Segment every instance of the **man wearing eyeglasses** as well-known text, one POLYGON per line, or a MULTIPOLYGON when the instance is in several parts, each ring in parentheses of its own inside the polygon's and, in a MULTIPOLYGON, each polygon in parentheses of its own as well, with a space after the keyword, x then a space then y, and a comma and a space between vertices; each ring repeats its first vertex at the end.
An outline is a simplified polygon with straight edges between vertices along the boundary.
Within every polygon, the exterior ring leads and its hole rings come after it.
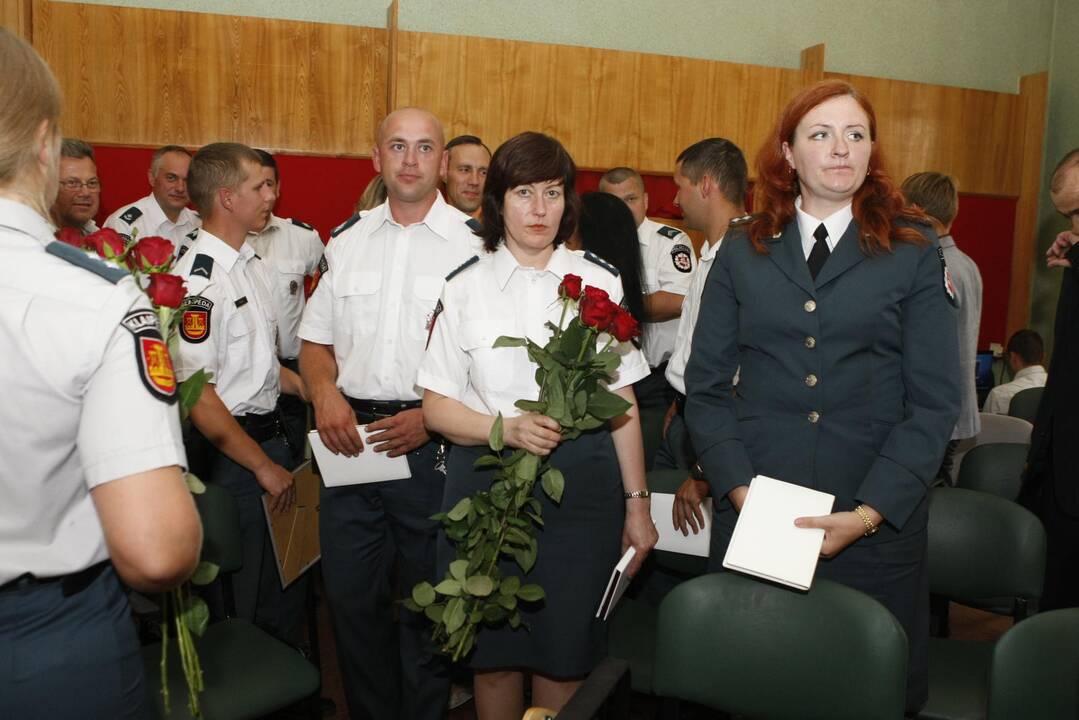
POLYGON ((99 210, 101 185, 98 178, 93 148, 82 140, 66 138, 62 141, 59 171, 59 191, 51 211, 52 218, 58 229, 68 227, 76 229, 84 235, 94 232, 98 229, 94 219, 99 210))
POLYGON ((187 207, 190 200, 187 188, 188 169, 191 161, 191 154, 186 148, 175 145, 167 145, 154 152, 148 176, 152 190, 151 194, 134 202, 122 206, 106 219, 104 226, 129 237, 160 236, 172 241, 179 255, 181 249, 193 242, 193 231, 201 227, 201 221, 197 213, 187 207))

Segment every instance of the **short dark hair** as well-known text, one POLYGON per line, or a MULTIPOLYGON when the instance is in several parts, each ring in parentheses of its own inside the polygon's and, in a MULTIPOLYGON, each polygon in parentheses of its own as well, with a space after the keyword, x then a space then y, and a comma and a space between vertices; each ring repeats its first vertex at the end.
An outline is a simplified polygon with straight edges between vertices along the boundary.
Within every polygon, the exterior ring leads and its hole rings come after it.
POLYGON ((675 160, 682 164, 681 171, 695 186, 705 174, 711 177, 716 183, 724 198, 740 207, 744 206, 748 180, 747 164, 743 153, 739 147, 725 138, 713 137, 696 142, 683 150, 675 160))
POLYGON ((234 188, 245 180, 242 161, 247 160, 254 164, 259 164, 259 155, 248 146, 237 143, 212 143, 201 148, 192 159, 188 175, 187 185, 190 197, 203 217, 209 217, 213 210, 215 193, 222 187, 234 188))
POLYGON ((1056 166, 1051 176, 1050 191, 1054 194, 1058 192, 1063 188, 1065 173, 1072 168, 1079 167, 1079 148, 1075 148, 1064 155, 1056 166))
POLYGON ((926 171, 913 174, 903 181, 901 189, 908 202, 921 208, 924 212, 943 226, 948 226, 953 222, 958 210, 958 184, 952 176, 937 172, 926 171))
POLYGON ((637 171, 632 168, 624 166, 620 166, 608 170, 600 178, 599 183, 604 184, 617 185, 634 178, 640 186, 643 192, 645 188, 644 182, 642 177, 637 171))
POLYGON ((1009 353, 1016 353, 1026 365, 1036 365, 1043 363, 1044 353, 1044 344, 1042 338, 1036 331, 1029 329, 1022 329, 1013 334, 1009 340, 1006 348, 1009 353))
POLYGON ((446 144, 445 149, 448 151, 457 146, 466 145, 477 145, 483 147, 491 156, 491 151, 481 139, 475 135, 463 134, 455 137, 446 144))
POLYGON ((504 200, 507 190, 526 184, 555 180, 562 182, 565 201, 563 214, 554 241, 556 247, 572 235, 579 213, 580 201, 575 189, 576 167, 572 157, 555 138, 536 132, 524 132, 506 141, 493 154, 482 197, 482 229, 477 233, 483 240, 485 249, 492 253, 503 239, 505 231, 503 213, 504 200))
POLYGON ((88 158, 92 161, 96 162, 93 147, 81 139, 69 138, 64 137, 62 141, 61 148, 61 157, 72 159, 77 159, 88 158))
POLYGON ((636 222, 626 203, 614 195, 599 191, 586 193, 581 196, 581 211, 578 228, 581 247, 608 261, 618 269, 624 292, 624 304, 629 312, 639 321, 643 321, 644 309, 641 255, 636 222))
POLYGON ((272 154, 262 149, 257 148, 253 148, 254 152, 259 156, 259 164, 263 167, 273 168, 275 182, 279 181, 279 170, 275 159, 272 154))
POLYGON ((192 153, 185 147, 177 145, 166 145, 156 150, 152 156, 150 169, 152 174, 156 176, 157 172, 159 171, 162 159, 167 153, 177 153, 192 157, 192 153))

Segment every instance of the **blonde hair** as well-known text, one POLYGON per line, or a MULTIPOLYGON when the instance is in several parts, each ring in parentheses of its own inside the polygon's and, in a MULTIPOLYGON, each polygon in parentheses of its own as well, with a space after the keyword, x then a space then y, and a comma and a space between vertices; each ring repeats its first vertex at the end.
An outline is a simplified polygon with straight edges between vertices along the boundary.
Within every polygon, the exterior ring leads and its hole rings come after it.
POLYGON ((381 175, 376 175, 368 184, 360 198, 357 202, 355 208, 355 212, 370 210, 385 202, 387 198, 387 189, 384 181, 381 175))
MULTIPOLYGON (((43 121, 47 121, 58 150, 60 138, 58 124, 62 103, 61 91, 53 73, 33 48, 23 40, 4 28, 0 28, 0 89, 0 187, 10 189, 35 162, 35 136, 43 121)), ((37 210, 47 209, 51 202, 35 196, 34 200, 43 206, 37 210)), ((30 188, 17 188, 26 193, 30 188)), ((57 151, 56 163, 60 157, 57 151)), ((40 193, 43 187, 34 191, 40 193)))
POLYGON ((190 197, 204 218, 211 216, 214 209, 215 195, 220 188, 236 188, 248 178, 241 162, 246 159, 256 166, 260 166, 260 157, 251 147, 237 143, 213 143, 203 147, 193 156, 188 173, 187 186, 190 197))

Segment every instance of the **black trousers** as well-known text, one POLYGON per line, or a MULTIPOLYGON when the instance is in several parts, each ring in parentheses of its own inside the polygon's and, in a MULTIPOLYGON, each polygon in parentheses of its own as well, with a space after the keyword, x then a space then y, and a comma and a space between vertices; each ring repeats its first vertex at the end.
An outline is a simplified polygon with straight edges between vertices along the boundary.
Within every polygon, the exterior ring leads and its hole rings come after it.
POLYGON ((652 369, 649 375, 634 383, 633 387, 638 406, 642 408, 651 407, 657 407, 668 408, 675 398, 675 390, 670 386, 665 377, 667 361, 652 369))
POLYGON ((126 597, 111 565, 79 592, 64 598, 62 584, 58 582, 0 592, 0 717, 13 720, 55 720, 95 718, 152 718, 139 644, 126 597))
MULTIPOLYGON (((279 396, 278 407, 281 414, 290 451, 290 462, 285 467, 291 470, 304 462, 308 427, 308 405, 297 396, 283 393, 279 396)), ((281 365, 299 374, 297 359, 281 359, 281 365)))
MULTIPOLYGON (((1055 462, 1051 455, 1042 467, 1041 474, 1025 487, 1019 501, 1038 516, 1045 528, 1047 540, 1047 552, 1043 592, 1039 607, 1041 611, 1073 607, 1079 607, 1079 518, 1066 512, 1061 508, 1054 483, 1055 462), (1032 485, 1036 488, 1032 491, 1028 488, 1032 485)), ((1069 468, 1075 483, 1074 468, 1069 468)))
MULTIPOLYGON (((435 582, 435 556, 438 524, 429 517, 440 510, 445 477, 435 467, 438 444, 432 441, 407 455, 411 475, 410 479, 320 489, 320 537, 323 575, 350 718, 368 720, 404 720, 443 719, 449 694, 448 663, 434 651, 430 638, 430 625, 425 617, 395 606, 394 600, 423 580, 435 582)), ((361 425, 374 421, 376 417, 356 412, 361 425)))

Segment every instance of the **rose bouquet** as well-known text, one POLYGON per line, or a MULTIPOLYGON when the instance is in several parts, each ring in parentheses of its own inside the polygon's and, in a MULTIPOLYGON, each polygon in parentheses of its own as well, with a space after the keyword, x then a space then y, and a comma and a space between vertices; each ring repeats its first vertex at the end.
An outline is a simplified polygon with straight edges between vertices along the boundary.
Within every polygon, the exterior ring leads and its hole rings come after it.
MULTIPOLYGON (((182 277, 170 273, 173 264, 174 244, 163 237, 150 236, 130 241, 108 227, 83 237, 77 230, 66 228, 56 235, 62 241, 98 255, 102 259, 131 273, 140 289, 147 295, 157 316, 161 333, 167 344, 160 352, 148 355, 147 376, 159 390, 170 395, 176 391, 170 353, 176 341, 177 309, 186 295, 182 277)), ((167 655, 170 628, 174 628, 180 656, 188 686, 188 709, 193 716, 200 717, 198 694, 203 688, 202 672, 191 634, 202 635, 210 621, 206 602, 192 591, 188 584, 205 585, 213 581, 219 570, 215 564, 203 561, 199 563, 191 577, 179 587, 161 595, 162 619, 161 627, 162 645, 161 663, 162 691, 166 715, 170 705, 167 674, 167 655)), ((185 420, 210 377, 201 370, 179 385, 178 395, 181 420, 185 420)), ((185 479, 191 493, 201 494, 206 488, 194 474, 186 473, 185 479)))
MULTIPOLYGON (((436 515, 456 551, 456 559, 449 566, 447 575, 437 584, 418 583, 403 604, 412 611, 424 613, 433 625, 432 636, 442 652, 457 660, 471 652, 481 625, 495 626, 506 622, 515 629, 523 624, 517 603, 542 601, 545 592, 538 584, 525 584, 519 575, 503 576, 498 561, 511 558, 526 575, 538 559, 534 528, 543 525, 540 501, 532 495, 536 480, 551 501, 559 504, 566 488, 564 475, 545 458, 521 449, 506 451, 502 435, 503 421, 500 413, 489 434, 491 453, 476 459, 475 468, 495 468, 490 488, 462 499, 447 512, 436 515)), ((639 336, 638 322, 601 289, 582 285, 582 278, 568 273, 558 288, 562 310, 559 324, 547 323, 552 335, 543 347, 526 338, 498 337, 493 347, 524 347, 537 368, 538 400, 518 400, 514 405, 525 412, 547 415, 561 424, 562 439, 573 439, 625 413, 631 404, 605 387, 621 361, 613 345, 639 336)))

